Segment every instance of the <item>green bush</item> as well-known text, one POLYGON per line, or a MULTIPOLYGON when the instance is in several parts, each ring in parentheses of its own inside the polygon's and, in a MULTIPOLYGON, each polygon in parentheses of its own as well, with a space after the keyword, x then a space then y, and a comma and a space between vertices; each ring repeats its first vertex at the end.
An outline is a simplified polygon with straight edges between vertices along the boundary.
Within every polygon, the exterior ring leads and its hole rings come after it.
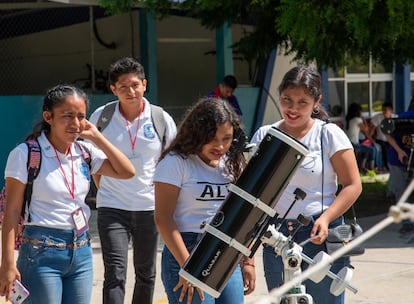
MULTIPOLYGON (((369 183, 363 183, 362 185, 363 189, 361 194, 357 200, 354 205, 355 207, 357 217, 364 217, 387 213, 391 205, 395 204, 395 201, 391 199, 386 197, 387 182, 371 182, 369 183)), ((352 211, 348 210, 345 216, 348 219, 352 218, 352 211)))

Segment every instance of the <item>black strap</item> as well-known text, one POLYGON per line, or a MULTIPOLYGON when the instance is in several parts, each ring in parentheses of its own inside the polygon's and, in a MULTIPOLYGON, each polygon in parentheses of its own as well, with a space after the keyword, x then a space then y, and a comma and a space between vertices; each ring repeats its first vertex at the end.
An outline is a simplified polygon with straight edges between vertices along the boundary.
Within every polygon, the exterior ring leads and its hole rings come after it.
MULTIPOLYGON (((28 155, 27 166, 28 174, 27 183, 25 189, 24 198, 21 213, 22 216, 24 219, 26 208, 28 211, 31 200, 33 189, 33 183, 35 178, 37 177, 40 170, 41 160, 41 149, 37 139, 33 140, 26 141, 28 148, 28 155)), ((28 212, 27 222, 31 222, 30 212, 28 212)))

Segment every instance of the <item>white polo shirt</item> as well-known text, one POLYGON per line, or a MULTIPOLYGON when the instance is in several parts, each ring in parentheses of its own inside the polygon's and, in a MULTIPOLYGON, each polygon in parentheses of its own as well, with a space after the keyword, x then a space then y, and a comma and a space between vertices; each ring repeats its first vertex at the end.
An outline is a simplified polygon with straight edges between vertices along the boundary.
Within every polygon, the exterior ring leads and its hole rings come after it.
MULTIPOLYGON (((156 133, 151 118, 151 110, 150 103, 144 98, 145 105, 142 114, 129 125, 130 133, 128 131, 126 120, 119 110, 119 102, 117 105, 114 113, 109 123, 102 133, 105 137, 129 158, 135 167, 136 172, 135 176, 129 179, 120 179, 102 176, 100 180, 100 187, 97 194, 97 207, 107 207, 130 211, 149 211, 154 210, 154 197, 153 176, 157 162, 161 152, 161 142, 156 133), (134 151, 132 148, 130 136, 134 137, 137 133, 134 151)), ((163 113, 166 126, 166 145, 168 145, 176 135, 176 126, 174 121, 170 115, 164 111, 163 113)), ((100 106, 91 116, 89 121, 96 125, 104 106, 100 106)))
MULTIPOLYGON (((64 229, 74 229, 73 222, 71 216, 72 212, 81 207, 87 219, 90 217, 90 209, 85 203, 85 198, 89 190, 90 172, 81 150, 77 144, 72 144, 71 148, 73 161, 74 183, 74 194, 75 198, 73 199, 68 189, 63 172, 65 173, 67 179, 71 187, 72 173, 72 163, 71 156, 58 152, 59 160, 58 160, 54 149, 43 132, 38 138, 39 144, 41 148, 41 164, 39 173, 33 184, 33 191, 30 206, 30 211, 31 221, 25 225, 36 225, 64 229)), ((21 143, 10 152, 5 169, 5 177, 12 177, 26 184, 28 175, 27 170, 28 148, 26 143, 21 143)), ((92 173, 96 172, 102 165, 106 157, 102 151, 89 143, 82 142, 89 152, 91 159, 91 169, 92 173)))

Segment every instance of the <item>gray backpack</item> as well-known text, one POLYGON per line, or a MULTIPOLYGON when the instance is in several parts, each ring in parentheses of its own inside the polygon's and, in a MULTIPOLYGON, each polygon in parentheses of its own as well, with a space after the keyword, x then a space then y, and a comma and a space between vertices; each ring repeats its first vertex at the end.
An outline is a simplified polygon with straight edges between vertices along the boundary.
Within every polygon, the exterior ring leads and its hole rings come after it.
MULTIPOLYGON (((150 103, 151 109, 151 116, 152 122, 154 126, 155 131, 162 144, 162 149, 164 149, 166 141, 165 135, 166 129, 166 124, 163 115, 163 110, 161 107, 151 104, 150 103)), ((104 108, 97 122, 97 126, 98 130, 102 132, 106 128, 110 121, 115 111, 118 101, 112 101, 114 102, 107 103, 104 108)))

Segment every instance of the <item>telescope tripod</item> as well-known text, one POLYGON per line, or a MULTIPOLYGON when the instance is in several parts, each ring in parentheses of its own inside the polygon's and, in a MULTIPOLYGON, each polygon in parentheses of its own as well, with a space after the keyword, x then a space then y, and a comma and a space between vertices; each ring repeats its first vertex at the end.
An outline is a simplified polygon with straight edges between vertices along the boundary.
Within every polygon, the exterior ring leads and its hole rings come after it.
MULTIPOLYGON (((261 238, 262 242, 273 247, 276 254, 282 257, 284 268, 284 279, 285 283, 294 279, 302 273, 301 266, 302 261, 307 262, 310 266, 323 261, 327 262, 333 259, 326 253, 321 251, 313 259, 304 254, 302 246, 296 243, 292 239, 292 235, 287 237, 280 232, 276 230, 274 225, 270 225, 267 230, 261 238)), ((330 271, 329 270, 331 263, 329 263, 324 268, 309 278, 316 283, 320 282, 326 275, 334 280, 333 281, 330 290, 332 294, 338 296, 347 288, 356 293, 357 289, 350 285, 349 282, 352 277, 352 269, 345 267, 337 274, 330 271)), ((314 304, 313 299, 311 295, 306 293, 306 287, 300 282, 294 285, 289 291, 280 298, 280 303, 271 303, 274 304, 314 304)))

